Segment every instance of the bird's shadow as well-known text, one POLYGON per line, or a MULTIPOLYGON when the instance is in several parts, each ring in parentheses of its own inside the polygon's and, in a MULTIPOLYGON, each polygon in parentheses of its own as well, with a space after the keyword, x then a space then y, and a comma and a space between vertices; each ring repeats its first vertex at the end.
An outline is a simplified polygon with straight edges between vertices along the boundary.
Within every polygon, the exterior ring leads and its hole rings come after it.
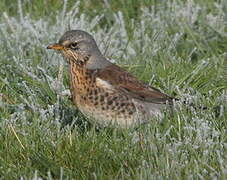
POLYGON ((106 130, 107 134, 111 135, 113 133, 113 129, 115 129, 110 127, 106 128, 102 128, 93 123, 92 123, 74 106, 69 106, 68 103, 60 103, 59 112, 61 126, 61 130, 65 129, 66 127, 77 128, 78 132, 82 134, 86 133, 87 131, 94 130, 98 133, 101 131, 106 130))
POLYGON ((62 105, 58 108, 60 109, 59 113, 61 126, 61 129, 63 129, 68 126, 71 126, 69 127, 73 128, 77 127, 80 132, 83 133, 92 128, 92 125, 87 119, 79 110, 72 106, 71 107, 66 105, 62 105))
POLYGON ((59 115, 61 126, 61 130, 67 129, 67 127, 71 127, 69 128, 72 129, 76 128, 81 135, 82 135, 89 131, 94 131, 99 134, 99 133, 103 134, 103 132, 106 136, 111 137, 116 136, 117 133, 119 137, 120 136, 125 136, 126 133, 136 129, 132 128, 129 128, 126 130, 122 128, 116 128, 113 126, 100 127, 100 126, 93 122, 90 122, 89 119, 84 116, 75 106, 71 105, 68 104, 68 102, 64 102, 62 103, 58 103, 60 104, 59 109, 58 115, 59 115))

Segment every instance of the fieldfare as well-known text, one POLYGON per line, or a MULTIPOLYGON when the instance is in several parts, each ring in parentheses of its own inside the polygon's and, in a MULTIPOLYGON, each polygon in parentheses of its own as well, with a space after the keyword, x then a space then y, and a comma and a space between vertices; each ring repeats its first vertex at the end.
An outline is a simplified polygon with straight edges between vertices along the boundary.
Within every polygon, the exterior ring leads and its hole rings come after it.
POLYGON ((93 120, 102 126, 112 125, 116 125, 123 128, 126 127, 131 127, 146 122, 153 117, 163 118, 163 110, 168 109, 172 106, 174 98, 167 95, 155 88, 145 84, 118 66, 108 61, 101 53, 93 37, 86 32, 79 30, 72 30, 66 32, 60 39, 58 43, 48 46, 47 49, 53 49, 61 52, 63 56, 69 64, 70 84, 73 101, 77 108, 86 116, 90 119, 93 120))

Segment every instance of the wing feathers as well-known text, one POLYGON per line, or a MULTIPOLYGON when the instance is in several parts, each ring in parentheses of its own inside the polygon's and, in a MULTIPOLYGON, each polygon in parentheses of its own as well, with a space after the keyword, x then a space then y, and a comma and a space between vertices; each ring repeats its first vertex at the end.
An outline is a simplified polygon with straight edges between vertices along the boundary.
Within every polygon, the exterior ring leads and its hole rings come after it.
POLYGON ((138 80, 127 72, 123 70, 119 67, 115 65, 110 65, 104 69, 100 70, 97 75, 97 83, 101 86, 108 88, 116 89, 122 93, 125 93, 129 95, 133 98, 143 100, 143 101, 155 103, 160 104, 166 104, 168 100, 168 104, 172 104, 173 98, 163 93, 157 89, 152 87, 145 84, 141 81, 138 80))

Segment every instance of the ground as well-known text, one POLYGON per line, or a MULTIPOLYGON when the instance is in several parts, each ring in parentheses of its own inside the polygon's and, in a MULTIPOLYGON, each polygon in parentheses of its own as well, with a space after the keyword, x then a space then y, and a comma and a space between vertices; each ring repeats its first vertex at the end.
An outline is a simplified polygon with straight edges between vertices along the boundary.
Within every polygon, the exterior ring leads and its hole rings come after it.
POLYGON ((118 0, 112 2, 108 1, 88 1, 82 0, 76 3, 74 1, 48 0, 33 1, 27 0, 14 0, 10 1, 2 0, 0 4, 0 49, 0 178, 5 179, 150 179, 227 179, 227 160, 226 143, 227 115, 226 111, 227 97, 227 23, 226 18, 227 6, 224 0, 217 1, 213 0, 206 1, 198 0, 172 1, 144 0, 140 1, 132 0, 125 2, 118 0), (73 105, 68 97, 60 94, 69 88, 69 79, 67 65, 59 54, 46 50, 46 46, 57 41, 64 32, 69 29, 80 29, 90 32, 94 37, 98 45, 107 58, 116 63, 147 83, 152 85, 166 93, 194 104, 195 108, 181 103, 171 119, 168 115, 161 121, 152 118, 150 123, 133 129, 98 128, 95 124, 90 123, 73 105), (207 109, 200 109, 204 105, 207 109))

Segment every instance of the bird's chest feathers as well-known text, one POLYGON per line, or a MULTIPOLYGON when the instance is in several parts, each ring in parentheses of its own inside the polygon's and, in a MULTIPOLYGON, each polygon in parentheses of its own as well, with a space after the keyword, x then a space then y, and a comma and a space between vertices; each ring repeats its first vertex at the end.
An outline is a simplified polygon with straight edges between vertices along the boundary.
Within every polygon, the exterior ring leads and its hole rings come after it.
POLYGON ((80 65, 73 63, 71 65, 70 63, 70 68, 71 84, 71 88, 77 93, 81 94, 85 94, 89 93, 89 91, 93 88, 95 88, 96 82, 96 73, 94 70, 90 70, 85 68, 85 65, 80 65))

